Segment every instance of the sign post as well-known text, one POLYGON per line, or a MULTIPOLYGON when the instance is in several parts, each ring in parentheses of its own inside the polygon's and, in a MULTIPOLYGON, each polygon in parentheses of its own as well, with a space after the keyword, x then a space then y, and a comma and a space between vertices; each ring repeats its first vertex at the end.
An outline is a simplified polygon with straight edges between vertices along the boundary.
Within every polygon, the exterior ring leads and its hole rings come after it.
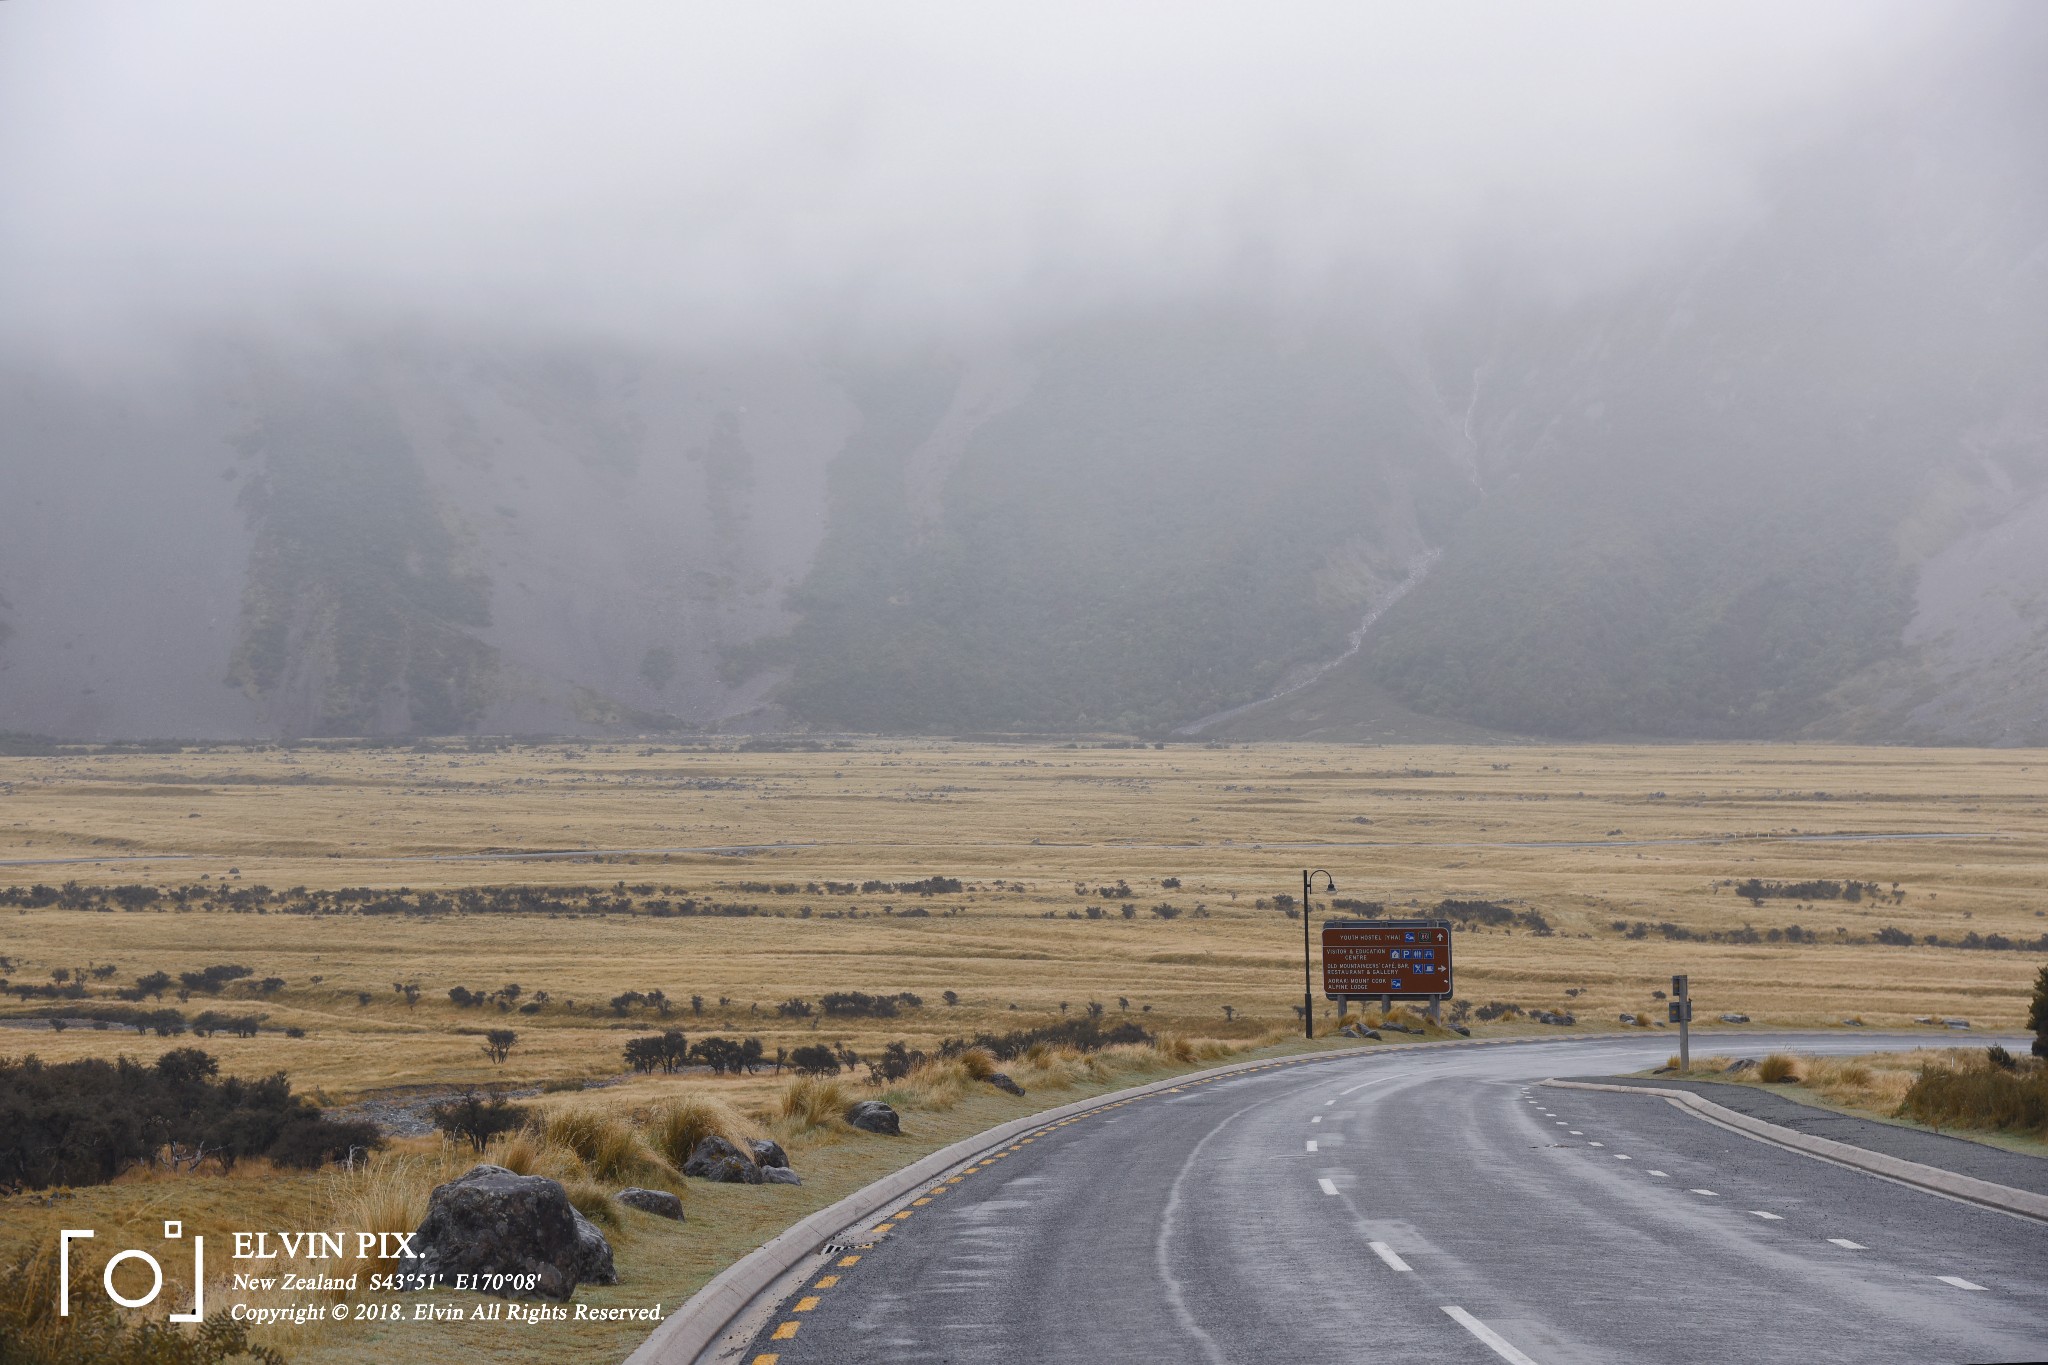
POLYGON ((1669 1019, 1679 1025, 1680 1050, 1679 1054, 1681 1074, 1689 1074, 1689 1022, 1692 1014, 1689 993, 1689 977, 1685 975, 1673 975, 1672 980, 1671 998, 1669 1008, 1669 1019))
POLYGON ((1429 1001, 1432 1020, 1440 1018, 1439 1003, 1453 994, 1453 929, 1450 921, 1439 919, 1327 921, 1322 929, 1324 991, 1327 998, 1343 1002, 1379 999, 1383 1013, 1392 1000, 1429 1001))

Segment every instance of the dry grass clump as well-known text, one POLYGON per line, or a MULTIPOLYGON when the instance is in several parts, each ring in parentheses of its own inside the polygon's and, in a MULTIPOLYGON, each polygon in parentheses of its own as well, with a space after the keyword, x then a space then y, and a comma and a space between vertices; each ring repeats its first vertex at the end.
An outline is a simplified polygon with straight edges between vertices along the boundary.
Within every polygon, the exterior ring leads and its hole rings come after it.
POLYGON ((853 1101, 854 1095, 846 1084, 836 1079, 821 1077, 798 1077, 788 1083, 776 1102, 776 1114, 799 1131, 824 1125, 840 1117, 853 1101))
POLYGON ((680 1168, 707 1136, 721 1136, 744 1151, 752 1133, 751 1126, 723 1099, 701 1093, 685 1092, 654 1111, 647 1120, 648 1139, 656 1151, 674 1167, 680 1168))
POLYGON ((601 1184, 585 1179, 570 1179, 562 1184, 571 1205, 587 1219, 607 1227, 617 1227, 619 1222, 617 1208, 609 1193, 601 1184))
POLYGON ((459 1174, 473 1163, 453 1159, 446 1153, 397 1152, 376 1153, 367 1163, 353 1170, 333 1169, 328 1175, 327 1201, 332 1213, 332 1225, 362 1232, 412 1233, 425 1218, 432 1189, 459 1174))
POLYGON ((545 1117, 542 1131, 545 1141, 570 1149, 594 1178, 614 1183, 626 1182, 648 1172, 655 1164, 635 1130, 619 1118, 588 1110, 560 1110, 545 1117))
POLYGON ((526 1127, 495 1139, 488 1150, 485 1159, 519 1175, 536 1175, 563 1181, 583 1176, 587 1168, 579 1153, 564 1142, 552 1139, 536 1128, 526 1127))
POLYGON ((986 1047, 974 1046, 966 1049, 955 1059, 971 1079, 978 1081, 985 1080, 999 1070, 995 1057, 986 1047))
POLYGON ((1757 1068, 1757 1078, 1764 1083, 1796 1082, 1800 1080, 1798 1060, 1788 1054, 1774 1053, 1765 1057, 1757 1068))
MULTIPOLYGON (((896 1082, 889 1093, 892 1104, 900 1099, 901 1105, 937 1112, 948 1111, 961 1101, 978 1082, 967 1063, 958 1058, 928 1060, 917 1065, 901 1080, 896 1082)), ((985 1074, 994 1074, 993 1059, 983 1052, 991 1067, 985 1074)))

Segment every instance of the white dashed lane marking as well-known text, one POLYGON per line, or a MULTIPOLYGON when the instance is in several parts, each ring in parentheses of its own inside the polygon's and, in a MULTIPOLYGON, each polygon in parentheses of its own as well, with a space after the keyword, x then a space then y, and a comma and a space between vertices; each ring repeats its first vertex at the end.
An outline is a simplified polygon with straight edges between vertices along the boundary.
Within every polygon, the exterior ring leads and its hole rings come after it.
POLYGON ((1781 1216, 1771 1212, 1759 1210, 1749 1210, 1751 1214, 1762 1219, 1773 1221, 1783 1221, 1781 1216))
POLYGON ((1318 1149, 1318 1144, 1316 1140, 1312 1139, 1306 1141, 1305 1146, 1305 1150, 1310 1153, 1315 1153, 1318 1149))
POLYGON ((1668 1178, 1668 1173, 1660 1170, 1650 1169, 1647 1173, 1653 1177, 1668 1178))
POLYGON ((1844 1238, 1828 1238, 1829 1242, 1845 1249, 1856 1250, 1864 1250, 1868 1248, 1854 1241, 1844 1238))
POLYGON ((1443 1311, 1475 1337, 1512 1365, 1537 1365, 1534 1361, 1478 1319, 1457 1306, 1444 1306, 1443 1311))
POLYGON ((1334 1196, 1339 1192, 1333 1181, 1327 1178, 1319 1178, 1318 1183, 1323 1193, 1328 1196, 1334 1196))
POLYGON ((1411 1267, 1384 1242, 1373 1241, 1368 1243, 1370 1248, 1387 1266, 1396 1271, 1411 1272, 1411 1267))
POLYGON ((1693 1188, 1689 1192, 1708 1197, 1718 1197, 1717 1192, 1708 1189, 1700 1188, 1693 1188))
POLYGON ((1957 1276, 1944 1275, 1935 1277, 1940 1281, 1960 1289, 1981 1292, 1988 1292, 1985 1287, 1957 1276))

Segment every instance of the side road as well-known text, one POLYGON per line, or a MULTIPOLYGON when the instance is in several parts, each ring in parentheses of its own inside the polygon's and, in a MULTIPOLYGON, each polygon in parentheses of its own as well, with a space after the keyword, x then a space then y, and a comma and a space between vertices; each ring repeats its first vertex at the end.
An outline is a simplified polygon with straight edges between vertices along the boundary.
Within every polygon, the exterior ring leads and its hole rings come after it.
POLYGON ((1578 1076, 1570 1080, 1653 1090, 1687 1090, 1722 1108, 1792 1131, 2048 1197, 2048 1159, 1922 1129, 1843 1113, 1803 1101, 1794 1094, 1724 1082, 1655 1078, 1578 1076))
MULTIPOLYGON (((2006 1185, 1882 1152, 1851 1142, 1800 1132, 1726 1107, 1691 1090, 1605 1081, 1552 1080, 1544 1082, 1546 1087, 1661 1097, 1701 1118, 1749 1136, 1792 1150, 1951 1197, 2018 1215, 2048 1222, 2048 1195, 2006 1185)), ((1864 1127, 1857 1132, 1865 1137, 1898 1130, 1872 1120, 1849 1120, 1864 1127)), ((2033 1162, 2037 1159, 2020 1154, 2000 1153, 2020 1162, 2033 1162)))

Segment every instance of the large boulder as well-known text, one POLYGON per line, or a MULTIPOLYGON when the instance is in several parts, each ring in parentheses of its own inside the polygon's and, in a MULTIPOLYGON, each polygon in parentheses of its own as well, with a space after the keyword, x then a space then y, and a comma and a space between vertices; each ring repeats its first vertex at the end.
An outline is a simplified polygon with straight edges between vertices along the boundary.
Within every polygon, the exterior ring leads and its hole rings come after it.
POLYGON ((984 1078, 987 1083, 1000 1090, 1015 1096, 1022 1096, 1026 1093, 1023 1087, 1006 1073, 994 1072, 984 1078))
POLYGON ((682 1168, 683 1175, 723 1183, 762 1184, 762 1172, 750 1155, 743 1153, 723 1137, 712 1135, 702 1139, 682 1168))
POLYGON ((522 1176, 495 1165, 479 1164, 463 1175, 432 1190, 427 1215, 411 1240, 418 1260, 405 1268, 409 1274, 439 1275, 447 1285, 456 1274, 534 1276, 530 1291, 516 1280, 501 1286, 502 1296, 515 1297, 527 1293, 554 1299, 569 1299, 578 1283, 617 1283, 610 1246, 600 1231, 574 1209, 560 1183, 540 1176, 522 1176))
POLYGON ((686 1221, 681 1199, 673 1192, 635 1187, 630 1187, 620 1191, 615 1197, 619 1202, 635 1209, 677 1221, 686 1221))
POLYGON ((874 1133, 889 1135, 900 1135, 900 1119, 891 1106, 879 1100, 862 1100, 850 1107, 845 1116, 847 1122, 855 1128, 874 1133))
POLYGON ((749 1146, 756 1164, 763 1168, 787 1168, 790 1164, 785 1152, 778 1144, 771 1140, 757 1139, 750 1142, 749 1146))

